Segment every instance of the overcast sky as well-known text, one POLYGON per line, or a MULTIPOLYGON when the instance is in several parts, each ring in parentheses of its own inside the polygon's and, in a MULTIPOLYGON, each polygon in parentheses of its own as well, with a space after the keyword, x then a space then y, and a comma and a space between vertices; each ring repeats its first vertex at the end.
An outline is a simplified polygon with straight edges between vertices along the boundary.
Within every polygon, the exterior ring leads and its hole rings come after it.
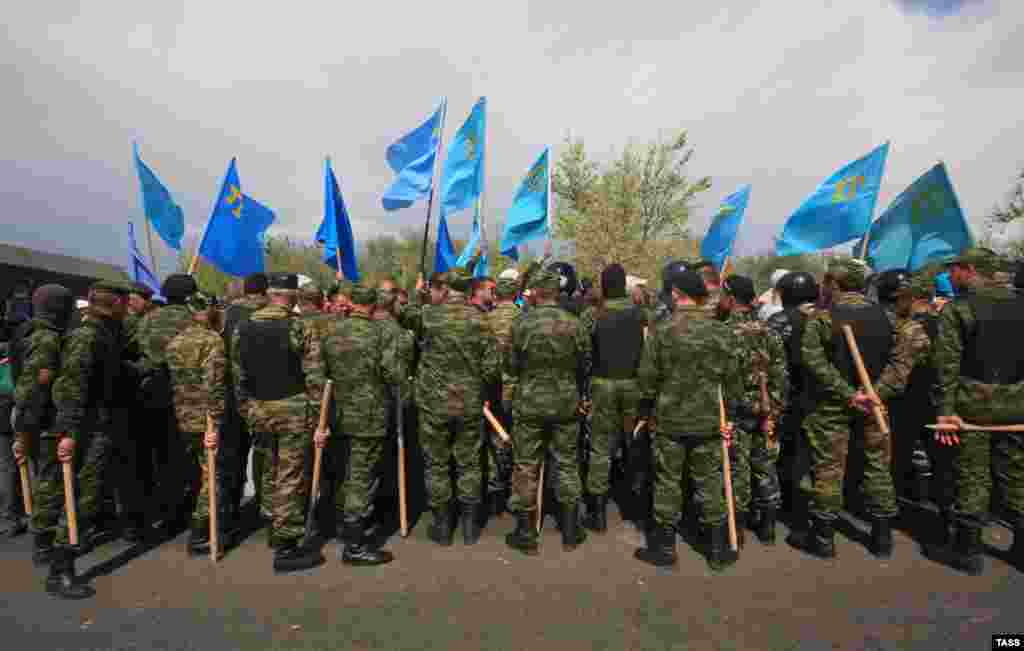
MULTIPOLYGON (((426 117, 443 94, 449 97, 448 137, 480 94, 489 97, 487 212, 503 214, 520 179, 545 143, 559 144, 567 133, 584 138, 593 154, 605 159, 626 144, 686 127, 696 151, 690 172, 712 177, 713 189, 703 195, 693 227, 701 233, 722 198, 746 182, 754 187, 741 240, 741 252, 765 248, 788 215, 827 175, 888 139, 892 145, 878 209, 939 159, 945 160, 965 210, 975 225, 1005 194, 1023 161, 1024 3, 1020 0, 862 0, 855 2, 721 0, 712 4, 635 0, 626 3, 558 2, 243 2, 182 0, 176 2, 82 3, 54 1, 21 4, 7 13, 0 41, 0 241, 125 264, 128 219, 143 225, 131 152, 132 139, 184 209, 190 232, 202 230, 229 160, 235 155, 244 191, 277 211, 275 231, 310 240, 323 211, 322 157, 332 155, 358 240, 423 222, 424 204, 391 214, 381 210, 380 196, 392 178, 383 155, 388 144, 426 117)), ((466 236, 471 218, 467 212, 450 224, 454 237, 466 236)))

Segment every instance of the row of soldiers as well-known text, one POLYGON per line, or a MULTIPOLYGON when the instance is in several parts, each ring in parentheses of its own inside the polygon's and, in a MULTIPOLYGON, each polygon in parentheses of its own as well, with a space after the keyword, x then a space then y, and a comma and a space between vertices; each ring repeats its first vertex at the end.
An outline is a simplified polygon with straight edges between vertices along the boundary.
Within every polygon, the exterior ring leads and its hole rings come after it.
MULTIPOLYGON (((810 273, 787 273, 776 286, 784 309, 765 321, 756 318, 754 283, 741 275, 720 279, 707 264, 682 261, 667 265, 657 308, 627 295, 625 270, 612 264, 601 273, 599 295, 585 304, 565 297, 566 269, 544 261, 496 279, 474 278, 472 265, 435 275, 406 302, 393 282, 337 286, 325 308, 318 292, 299 288, 295 274, 256 274, 244 280, 245 295, 221 311, 186 275, 171 275, 161 288, 168 305, 151 311, 144 288, 106 282, 93 286, 86 319, 70 332, 71 294, 58 285, 43 286, 33 296, 35 315, 11 343, 16 370, 15 457, 34 466, 34 560, 50 566, 47 591, 65 598, 87 598, 93 591, 76 577, 75 557, 90 548, 107 493, 117 492, 129 541, 187 529, 190 555, 210 554, 208 459, 213 459, 224 540, 239 534, 249 451, 260 509, 267 512, 275 572, 310 568, 323 562, 311 512, 310 461, 314 447, 333 462, 333 479, 318 497, 336 510, 343 563, 378 565, 393 559, 375 535, 374 507, 394 439, 411 408, 416 415, 433 542, 450 546, 459 524, 466 544, 476 544, 488 511, 511 510, 517 522, 506 544, 532 556, 540 548, 538 483, 547 475, 565 550, 584 544, 587 529, 604 533, 617 457, 647 461, 636 482, 647 541, 636 558, 660 566, 676 563, 676 534, 687 530, 684 512, 695 513, 709 567, 721 571, 739 558, 729 544, 723 450, 728 450, 740 543, 750 527, 765 544, 775 544, 775 524, 785 493, 793 520, 789 543, 819 557, 831 558, 851 438, 859 439, 865 452, 862 490, 872 523, 870 550, 881 558, 892 554, 891 521, 898 511, 891 463, 894 438, 874 412, 887 409, 895 418, 897 436, 915 440, 928 461, 946 465, 957 490, 940 504, 946 523, 933 551, 966 572, 981 572, 980 528, 985 521, 993 476, 1003 485, 1016 534, 1024 523, 1024 480, 1020 437, 967 426, 1024 422, 1021 348, 1008 338, 1024 315, 1019 295, 994 281, 1004 262, 992 252, 972 248, 948 264, 960 297, 936 315, 932 310, 933 279, 896 272, 879 279, 879 305, 866 299, 867 267, 853 259, 831 264, 821 287, 810 273), (71 545, 61 468, 72 462, 81 532, 78 545, 71 545), (907 398, 923 384, 943 429, 936 439, 922 436, 928 412, 907 398), (331 386, 325 428, 316 425, 326 386, 331 386), (843 339, 843 325, 852 327, 859 354, 843 339), (874 387, 863 388, 856 368, 862 364, 874 387), (485 411, 495 413, 499 428, 485 425, 485 411)), ((1013 558, 1024 554, 1015 534, 1013 558)))

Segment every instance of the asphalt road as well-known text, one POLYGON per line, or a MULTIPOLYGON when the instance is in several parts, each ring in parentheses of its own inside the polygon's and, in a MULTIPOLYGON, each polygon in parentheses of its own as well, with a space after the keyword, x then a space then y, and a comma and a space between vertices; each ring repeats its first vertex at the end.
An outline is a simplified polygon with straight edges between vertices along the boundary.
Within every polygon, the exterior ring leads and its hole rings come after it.
MULTIPOLYGON (((549 519, 539 557, 527 558, 505 547, 503 537, 513 526, 509 516, 491 522, 478 546, 440 548, 427 541, 422 520, 407 539, 393 537, 387 547, 397 555, 395 563, 379 568, 346 568, 336 558, 337 543, 325 546, 326 565, 297 575, 274 576, 264 532, 255 533, 217 565, 184 556, 184 536, 139 554, 120 541, 108 544, 81 560, 81 570, 95 574, 96 598, 82 603, 51 599, 41 588, 45 570, 31 567, 29 537, 0 542, 0 649, 543 649, 930 649, 989 649, 993 632, 1024 632, 1022 574, 999 559, 989 558, 986 575, 970 578, 924 558, 914 540, 898 532, 894 559, 884 563, 870 557, 860 542, 839 535, 837 561, 815 561, 783 544, 767 548, 749 540, 739 563, 721 576, 709 572, 703 559, 681 541, 679 566, 669 571, 653 569, 631 558, 642 537, 615 514, 608 535, 593 536, 577 552, 565 553, 549 519)), ((998 549, 1010 544, 1007 530, 993 526, 985 536, 998 549)), ((850 519, 863 533, 866 524, 850 519)))

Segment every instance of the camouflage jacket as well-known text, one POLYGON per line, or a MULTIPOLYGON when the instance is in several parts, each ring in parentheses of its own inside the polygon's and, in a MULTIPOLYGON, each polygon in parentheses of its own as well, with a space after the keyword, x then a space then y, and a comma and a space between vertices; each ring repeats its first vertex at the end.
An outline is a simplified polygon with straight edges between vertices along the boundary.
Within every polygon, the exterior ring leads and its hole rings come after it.
POLYGON ((403 308, 400 318, 403 326, 413 331, 420 344, 420 357, 417 371, 416 400, 420 408, 457 417, 482 411, 484 388, 498 381, 501 362, 497 341, 484 315, 476 308, 466 303, 463 294, 452 292, 445 303, 438 305, 421 305, 418 298, 403 308))
MULTIPOLYGON (((408 403, 412 398, 412 385, 410 381, 413 368, 415 349, 415 343, 412 333, 400 326, 396 319, 389 316, 388 318, 377 321, 382 329, 387 349, 393 347, 396 352, 396 360, 399 365, 402 381, 400 385, 403 403, 408 403)), ((345 319, 337 319, 332 322, 342 321, 345 319)))
POLYGON ((54 325, 43 319, 35 318, 30 322, 31 334, 18 341, 19 351, 10 351, 11 357, 18 356, 23 362, 15 385, 14 402, 18 417, 14 425, 16 432, 36 433, 51 426, 55 413, 52 397, 52 386, 58 375, 61 364, 61 334, 54 325))
POLYGON ((502 363, 501 385, 502 395, 502 400, 506 402, 511 401, 514 394, 515 382, 514 376, 510 375, 505 367, 505 363, 511 348, 513 323, 522 315, 522 310, 512 302, 500 303, 488 315, 488 320, 497 340, 502 363))
POLYGON ((577 317, 555 304, 541 304, 535 306, 513 324, 511 348, 505 362, 506 371, 516 379, 516 392, 513 398, 515 412, 528 418, 564 421, 574 419, 582 385, 589 374, 592 361, 592 344, 590 336, 581 326, 577 317))
POLYGON ((744 369, 744 388, 740 402, 740 414, 762 417, 769 416, 777 421, 785 410, 789 391, 789 381, 785 348, 782 339, 750 310, 745 311, 735 310, 729 316, 725 323, 732 327, 742 346, 742 361, 744 369), (768 410, 766 414, 761 392, 761 378, 765 378, 768 396, 768 410))
POLYGON ((742 347, 732 329, 714 318, 705 306, 688 305, 676 307, 669 320, 659 324, 654 334, 648 336, 639 374, 642 399, 642 416, 654 415, 658 432, 672 437, 693 436, 714 436, 719 434, 718 386, 722 386, 727 418, 733 419, 743 388, 742 347))
POLYGON ((353 313, 348 319, 334 321, 313 344, 306 354, 303 365, 309 390, 321 392, 328 378, 334 382, 336 434, 358 437, 383 437, 387 434, 388 409, 392 403, 390 390, 405 380, 406 367, 400 349, 402 341, 383 321, 374 321, 361 313, 353 313))
POLYGON ((175 412, 179 431, 193 433, 206 432, 208 415, 212 418, 214 426, 219 429, 223 422, 226 389, 225 376, 226 363, 223 339, 204 325, 194 324, 171 340, 166 351, 166 358, 170 373, 175 412))
POLYGON ((191 312, 185 305, 167 305, 151 312, 142 318, 137 327, 133 340, 141 355, 144 371, 151 371, 166 365, 166 350, 170 340, 191 326, 193 322, 191 312))
POLYGON ((119 323, 109 318, 89 315, 81 326, 67 334, 62 349, 62 361, 60 373, 53 386, 53 398, 57 411, 56 422, 53 431, 74 437, 82 433, 105 428, 110 424, 110 411, 115 402, 114 383, 119 372, 122 342, 119 323))

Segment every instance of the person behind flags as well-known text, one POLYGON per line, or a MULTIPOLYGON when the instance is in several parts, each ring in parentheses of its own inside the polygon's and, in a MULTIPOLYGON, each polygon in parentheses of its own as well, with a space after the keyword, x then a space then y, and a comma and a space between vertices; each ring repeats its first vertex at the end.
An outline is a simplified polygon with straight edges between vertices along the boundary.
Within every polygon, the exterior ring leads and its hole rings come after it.
MULTIPOLYGON (((498 343, 502 364, 501 382, 490 395, 491 409, 509 434, 513 433, 512 409, 516 378, 508 372, 505 361, 510 353, 512 326, 523 312, 515 302, 520 289, 518 270, 511 268, 502 272, 496 283, 496 305, 487 317, 498 343)), ((502 443, 496 432, 492 431, 489 462, 491 469, 488 486, 490 514, 498 517, 507 507, 511 492, 510 485, 513 466, 513 451, 510 443, 502 443)))
POLYGON ((309 324, 294 317, 293 310, 297 299, 298 281, 296 274, 276 273, 267 276, 269 305, 252 313, 249 320, 240 323, 231 336, 231 366, 238 408, 254 438, 260 439, 272 455, 272 463, 276 465, 272 489, 272 515, 268 539, 273 550, 273 565, 275 572, 288 572, 311 568, 323 563, 323 557, 310 540, 304 540, 307 501, 310 489, 305 471, 309 444, 309 433, 315 429, 314 416, 318 411, 321 397, 304 375, 303 360, 315 343, 315 331, 309 324))
MULTIPOLYGON (((948 264, 950 279, 960 298, 945 306, 940 314, 934 356, 938 377, 936 392, 939 424, 961 428, 965 422, 983 425, 1024 424, 1024 349, 1018 344, 1024 321, 1024 301, 1011 289, 999 286, 993 275, 1005 268, 1005 261, 989 249, 968 248, 948 264)), ((984 570, 981 530, 986 523, 991 492, 996 481, 1002 490, 1013 529, 1013 541, 1008 560, 1019 569, 1024 567, 1024 448, 1021 434, 955 430, 934 432, 937 439, 943 445, 956 447, 956 499, 953 509, 956 530, 954 544, 944 550, 951 565, 972 575, 980 575, 984 570)))
POLYGON ((768 321, 775 314, 783 311, 781 299, 777 288, 780 280, 790 271, 783 269, 778 269, 772 272, 769 281, 770 289, 764 292, 758 299, 759 306, 757 312, 758 318, 764 321, 768 321))

